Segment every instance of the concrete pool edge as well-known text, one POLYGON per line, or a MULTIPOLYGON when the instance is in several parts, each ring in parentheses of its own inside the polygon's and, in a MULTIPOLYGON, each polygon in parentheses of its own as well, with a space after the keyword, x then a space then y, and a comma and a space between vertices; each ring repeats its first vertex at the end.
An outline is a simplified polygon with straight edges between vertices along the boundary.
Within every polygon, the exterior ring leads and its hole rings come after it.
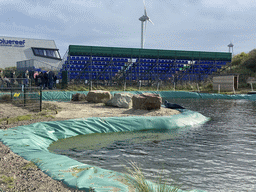
POLYGON ((158 127, 166 129, 171 129, 197 125, 202 124, 210 119, 199 113, 187 110, 184 110, 184 112, 178 115, 159 117, 145 117, 141 116, 135 117, 118 117, 98 118, 94 117, 90 118, 69 120, 65 121, 45 122, 22 126, 5 130, 0 130, 0 137, 4 145, 8 145, 13 152, 30 161, 33 161, 40 169, 53 178, 61 181, 70 187, 89 190, 90 187, 94 188, 98 191, 106 191, 106 187, 119 188, 123 191, 127 191, 129 189, 125 185, 115 180, 121 173, 113 172, 115 171, 106 170, 81 163, 63 155, 54 154, 49 152, 47 148, 51 143, 60 139, 90 133, 102 133, 111 132, 130 131, 146 129, 152 129, 158 127))

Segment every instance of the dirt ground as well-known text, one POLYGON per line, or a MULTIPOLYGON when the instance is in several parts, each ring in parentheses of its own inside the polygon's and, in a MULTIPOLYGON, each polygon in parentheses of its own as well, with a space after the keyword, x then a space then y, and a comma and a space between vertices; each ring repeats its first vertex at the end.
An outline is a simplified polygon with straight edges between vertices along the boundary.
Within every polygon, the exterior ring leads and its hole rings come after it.
MULTIPOLYGON (((23 108, 8 104, 0 103, 0 129, 6 129, 18 126, 31 124, 36 122, 49 121, 63 120, 80 118, 91 117, 104 117, 137 116, 168 116, 178 114, 178 111, 169 109, 162 108, 159 110, 153 110, 149 111, 145 110, 138 110, 119 108, 112 107, 101 104, 95 104, 84 102, 49 102, 44 101, 43 103, 46 107, 42 113, 35 113, 23 108), (27 120, 22 120, 11 122, 6 120, 6 118, 11 119, 23 115, 31 115, 31 119, 27 120)), ((43 192, 68 191, 72 192, 77 191, 83 191, 69 188, 59 181, 57 181, 48 176, 32 163, 15 154, 6 146, 0 141, 0 191, 36 191, 43 192)))

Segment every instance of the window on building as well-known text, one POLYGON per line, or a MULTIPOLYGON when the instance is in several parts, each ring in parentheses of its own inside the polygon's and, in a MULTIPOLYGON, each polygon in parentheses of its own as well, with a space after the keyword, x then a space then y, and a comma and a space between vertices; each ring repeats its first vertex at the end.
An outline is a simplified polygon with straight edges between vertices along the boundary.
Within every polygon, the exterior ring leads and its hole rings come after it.
POLYGON ((35 56, 45 57, 48 58, 61 60, 61 59, 58 49, 54 49, 38 48, 32 47, 33 52, 35 56))

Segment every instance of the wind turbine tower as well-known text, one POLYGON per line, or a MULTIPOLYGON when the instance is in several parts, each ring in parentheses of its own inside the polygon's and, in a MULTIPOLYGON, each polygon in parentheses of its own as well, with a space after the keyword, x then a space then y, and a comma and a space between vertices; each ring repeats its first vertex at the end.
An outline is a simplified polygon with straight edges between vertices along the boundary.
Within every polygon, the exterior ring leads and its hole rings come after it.
POLYGON ((148 21, 152 23, 154 26, 154 24, 147 15, 145 3, 145 1, 143 0, 144 6, 144 15, 139 18, 139 19, 141 22, 141 47, 143 50, 145 41, 144 38, 144 21, 145 23, 145 33, 146 31, 146 25, 148 21))

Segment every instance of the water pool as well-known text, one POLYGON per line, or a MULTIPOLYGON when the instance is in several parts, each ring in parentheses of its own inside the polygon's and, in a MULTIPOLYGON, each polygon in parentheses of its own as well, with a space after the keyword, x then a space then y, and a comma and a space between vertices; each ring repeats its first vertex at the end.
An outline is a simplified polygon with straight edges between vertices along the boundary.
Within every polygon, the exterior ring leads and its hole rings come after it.
MULTIPOLYGON (((225 100, 173 99, 171 102, 179 104, 191 110, 199 112, 208 117, 212 117, 211 121, 203 125, 187 129, 143 131, 124 134, 116 133, 109 134, 106 138, 100 134, 73 137, 72 145, 66 150, 60 148, 54 151, 58 153, 67 155, 72 158, 84 163, 120 172, 125 171, 122 165, 129 161, 135 161, 140 165, 147 178, 152 179, 156 176, 159 171, 163 173, 166 180, 171 184, 173 178, 179 177, 179 180, 183 185, 182 189, 198 189, 210 191, 256 191, 256 175, 255 177, 256 166, 256 102, 244 100, 225 100), (74 147, 73 140, 77 140, 78 145, 74 147)), ((64 140, 60 140, 61 145, 65 145, 64 140)))

